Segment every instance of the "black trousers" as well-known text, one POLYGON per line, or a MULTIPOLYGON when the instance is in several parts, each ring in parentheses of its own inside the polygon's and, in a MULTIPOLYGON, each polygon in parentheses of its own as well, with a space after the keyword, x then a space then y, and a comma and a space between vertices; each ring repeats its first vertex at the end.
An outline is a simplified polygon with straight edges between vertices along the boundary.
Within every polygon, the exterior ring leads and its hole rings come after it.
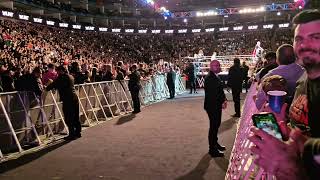
POLYGON ((193 89, 195 93, 196 91, 196 80, 195 79, 191 79, 189 80, 190 86, 190 92, 191 94, 193 89))
POLYGON ((69 100, 71 101, 63 102, 63 111, 66 124, 68 127, 69 132, 69 136, 73 136, 78 135, 81 133, 81 125, 79 117, 79 104, 78 100, 69 100))
POLYGON ((209 146, 209 150, 215 150, 217 149, 218 139, 218 131, 221 124, 222 109, 217 109, 219 110, 206 110, 207 113, 209 118, 209 129, 208 138, 209 146))
POLYGON ((167 84, 168 86, 169 91, 170 95, 170 98, 174 98, 175 96, 175 84, 167 84))
POLYGON ((244 77, 244 84, 246 91, 247 93, 248 91, 248 82, 249 78, 248 77, 244 77))
POLYGON ((240 115, 240 96, 242 88, 232 88, 232 95, 234 103, 234 107, 235 111, 236 114, 240 115))
POLYGON ((140 103, 139 94, 139 90, 137 91, 130 91, 133 103, 134 110, 135 112, 139 112, 140 110, 140 103))

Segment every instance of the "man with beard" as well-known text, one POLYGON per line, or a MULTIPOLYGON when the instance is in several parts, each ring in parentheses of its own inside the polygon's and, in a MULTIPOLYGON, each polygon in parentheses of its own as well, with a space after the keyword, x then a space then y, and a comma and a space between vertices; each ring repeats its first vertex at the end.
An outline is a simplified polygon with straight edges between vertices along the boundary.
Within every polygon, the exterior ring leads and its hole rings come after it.
MULTIPOLYGON (((305 76, 301 78, 298 84, 294 100, 290 108, 289 114, 292 126, 298 128, 294 129, 289 128, 286 124, 286 105, 283 106, 280 114, 274 113, 280 126, 283 135, 286 142, 281 141, 263 131, 256 128, 252 128, 253 136, 248 138, 255 145, 251 149, 253 153, 258 158, 254 161, 266 171, 274 175, 279 179, 308 179, 319 179, 320 175, 320 163, 319 159, 320 153, 320 10, 306 10, 296 15, 292 22, 295 24, 294 43, 294 50, 297 57, 297 63, 304 67, 306 71, 305 76)), ((268 107, 263 110, 271 112, 273 111, 268 107)))

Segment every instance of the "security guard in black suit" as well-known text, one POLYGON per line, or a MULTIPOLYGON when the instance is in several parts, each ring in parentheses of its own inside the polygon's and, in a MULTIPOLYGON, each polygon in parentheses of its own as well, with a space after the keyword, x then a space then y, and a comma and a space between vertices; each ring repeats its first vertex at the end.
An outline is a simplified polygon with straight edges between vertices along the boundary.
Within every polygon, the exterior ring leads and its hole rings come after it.
POLYGON ((139 93, 141 85, 140 82, 140 75, 138 71, 137 70, 137 65, 133 64, 131 68, 131 74, 129 76, 129 80, 128 87, 131 94, 132 99, 133 103, 134 109, 133 113, 135 114, 141 112, 140 108, 140 104, 139 93))
POLYGON ((224 156, 223 152, 222 151, 226 150, 226 148, 218 143, 218 130, 220 126, 221 123, 222 109, 226 109, 227 105, 226 97, 223 90, 223 84, 220 79, 216 74, 222 71, 221 70, 221 69, 219 61, 215 60, 210 62, 210 71, 208 74, 205 78, 205 85, 204 87, 205 91, 205 95, 204 108, 206 111, 208 115, 210 122, 209 132, 208 136, 209 144, 209 154, 213 157, 220 157, 224 156))
POLYGON ((63 103, 63 110, 65 121, 68 127, 69 131, 69 136, 64 139, 69 140, 73 140, 81 137, 81 124, 79 118, 79 105, 78 98, 75 92, 74 84, 74 80, 73 76, 69 75, 66 70, 63 66, 59 66, 57 69, 58 74, 59 74, 57 79, 47 86, 46 90, 49 91, 53 89, 57 89, 59 93, 60 98, 63 103))
POLYGON ((170 71, 167 74, 167 85, 169 90, 170 96, 169 100, 170 99, 173 99, 175 96, 175 86, 176 74, 174 70, 173 71, 173 67, 170 67, 170 71))
POLYGON ((240 95, 242 91, 243 75, 242 71, 243 71, 240 65, 240 59, 236 58, 234 60, 234 65, 230 67, 228 77, 228 86, 231 87, 232 91, 232 95, 234 103, 235 114, 231 116, 236 117, 240 117, 240 95))

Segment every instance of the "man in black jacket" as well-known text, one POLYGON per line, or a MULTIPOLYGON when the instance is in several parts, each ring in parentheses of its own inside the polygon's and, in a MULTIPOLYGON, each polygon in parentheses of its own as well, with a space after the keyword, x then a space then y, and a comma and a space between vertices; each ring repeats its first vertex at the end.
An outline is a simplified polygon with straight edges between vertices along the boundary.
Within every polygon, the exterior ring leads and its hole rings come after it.
POLYGON ((60 99, 63 103, 63 110, 65 121, 68 127, 69 131, 69 136, 64 139, 69 140, 73 140, 81 137, 81 124, 79 118, 79 105, 78 98, 75 92, 74 83, 74 78, 70 75, 68 74, 66 69, 62 66, 59 66, 57 69, 58 74, 59 74, 57 79, 47 86, 46 90, 49 91, 53 89, 57 89, 59 93, 60 99))
POLYGON ((169 90, 170 96, 169 100, 170 99, 173 99, 175 96, 175 86, 176 74, 174 70, 173 71, 173 67, 170 67, 170 71, 167 74, 167 85, 169 90))
POLYGON ((209 154, 213 157, 220 157, 224 156, 223 152, 226 148, 218 143, 218 130, 220 126, 221 123, 222 109, 226 109, 227 105, 226 97, 223 90, 223 84, 219 78, 216 74, 222 71, 221 70, 221 69, 219 61, 215 60, 210 63, 210 71, 206 77, 205 78, 205 85, 204 87, 205 91, 205 95, 204 108, 206 111, 208 115, 210 122, 209 132, 208 136, 209 144, 209 154))
POLYGON ((129 80, 128 87, 131 94, 132 99, 133 103, 134 109, 133 113, 135 114, 141 112, 140 109, 140 101, 139 97, 140 83, 140 75, 138 71, 137 70, 137 65, 133 64, 131 68, 131 74, 129 76, 129 80))
POLYGON ((243 61, 242 66, 242 72, 244 84, 244 85, 247 93, 248 91, 248 81, 249 77, 248 76, 249 68, 248 64, 247 66, 245 61, 243 61))
POLYGON ((240 117, 240 94, 242 90, 242 84, 243 80, 242 75, 242 69, 240 66, 240 59, 236 58, 234 60, 234 64, 231 68, 230 66, 228 77, 228 86, 231 87, 232 91, 232 95, 234 103, 235 115, 234 113, 233 117, 240 117))

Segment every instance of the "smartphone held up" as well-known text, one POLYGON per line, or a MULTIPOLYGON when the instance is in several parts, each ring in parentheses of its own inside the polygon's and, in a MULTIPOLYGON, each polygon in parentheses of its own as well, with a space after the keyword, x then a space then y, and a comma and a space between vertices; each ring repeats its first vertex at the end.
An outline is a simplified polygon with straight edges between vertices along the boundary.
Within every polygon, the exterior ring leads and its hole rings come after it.
POLYGON ((252 118, 254 125, 255 126, 260 129, 277 138, 280 140, 282 140, 283 137, 279 126, 275 117, 272 113, 263 112, 261 113, 252 115, 252 118))

